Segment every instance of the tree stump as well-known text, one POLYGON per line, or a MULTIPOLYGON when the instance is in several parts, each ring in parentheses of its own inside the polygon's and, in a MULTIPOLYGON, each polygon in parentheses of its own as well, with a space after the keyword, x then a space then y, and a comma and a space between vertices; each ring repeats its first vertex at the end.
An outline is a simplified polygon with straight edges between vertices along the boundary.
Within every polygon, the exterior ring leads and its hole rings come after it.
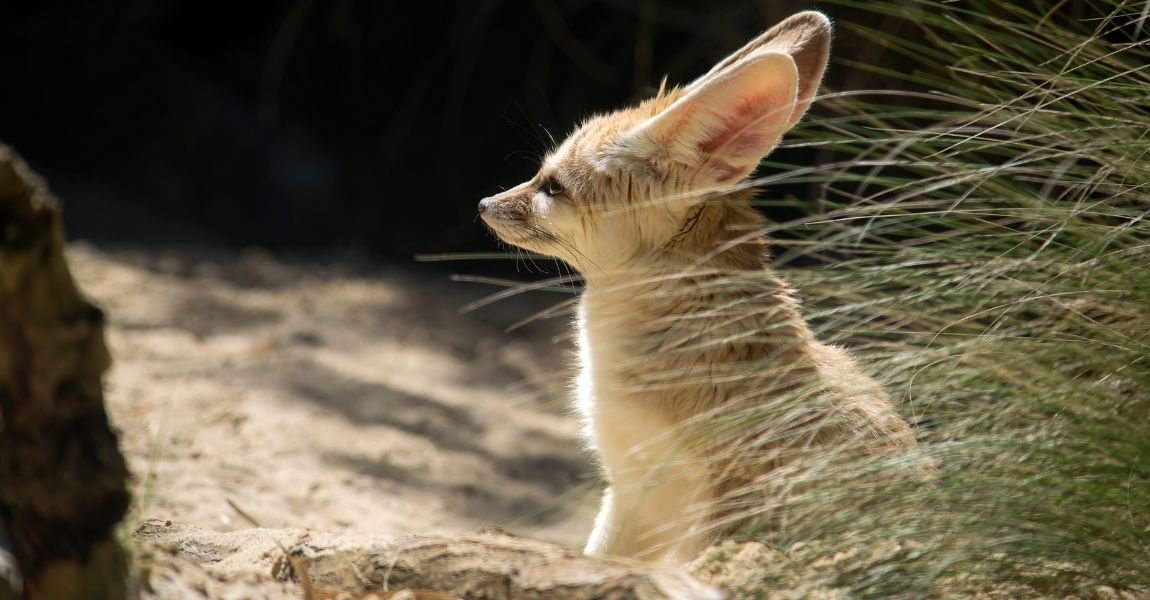
POLYGON ((104 409, 101 378, 111 363, 103 332, 104 313, 78 289, 65 261, 62 223, 57 203, 42 180, 10 148, 0 145, 0 530, 0 597, 59 598, 124 598, 126 591, 127 557, 114 538, 114 528, 129 508, 128 471, 104 409), (5 545, 15 562, 23 583, 3 580, 5 545))

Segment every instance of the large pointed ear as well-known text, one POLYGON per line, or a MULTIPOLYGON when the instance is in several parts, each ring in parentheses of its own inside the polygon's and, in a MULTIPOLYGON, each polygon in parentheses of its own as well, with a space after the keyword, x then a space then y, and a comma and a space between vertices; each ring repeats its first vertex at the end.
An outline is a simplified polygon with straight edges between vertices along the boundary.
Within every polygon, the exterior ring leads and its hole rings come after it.
POLYGON ((806 111, 820 84, 829 56, 832 26, 828 18, 819 12, 805 11, 791 16, 762 34, 717 64, 705 75, 694 82, 690 87, 701 85, 710 78, 719 75, 739 62, 759 52, 780 52, 788 55, 794 60, 798 73, 798 99, 794 112, 790 118, 791 125, 797 123, 806 111))
POLYGON ((736 183, 751 173, 761 159, 775 147, 783 133, 791 127, 790 119, 796 107, 798 76, 796 65, 789 55, 775 52, 756 52, 688 89, 678 100, 625 135, 619 149, 631 157, 640 159, 657 168, 678 171, 696 187, 724 186, 736 183))

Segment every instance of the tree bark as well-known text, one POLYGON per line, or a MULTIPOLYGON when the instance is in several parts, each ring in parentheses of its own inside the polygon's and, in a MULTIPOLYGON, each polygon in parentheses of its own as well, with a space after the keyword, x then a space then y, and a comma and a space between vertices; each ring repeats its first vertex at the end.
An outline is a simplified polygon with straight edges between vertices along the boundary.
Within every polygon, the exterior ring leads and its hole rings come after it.
MULTIPOLYGON (((301 581, 297 568, 305 571, 316 598, 359 597, 372 593, 384 598, 401 591, 412 592, 406 597, 427 599, 470 598, 489 600, 555 600, 628 599, 721 600, 720 592, 695 580, 684 569, 623 559, 588 557, 579 552, 494 531, 457 536, 413 535, 378 537, 350 534, 327 534, 297 530, 257 529, 220 533, 152 519, 142 524, 134 536, 157 555, 174 555, 192 560, 221 580, 236 581, 256 573, 273 581, 301 581)), ((141 587, 156 590, 154 597, 172 596, 173 589, 161 590, 148 580, 141 587)), ((149 578, 162 582, 161 567, 149 569, 149 578)))
MULTIPOLYGON (((103 406, 102 376, 111 363, 103 335, 104 313, 83 295, 72 278, 65 259, 62 225, 57 203, 42 180, 10 149, 0 144, 0 524, 22 579, 24 598, 123 598, 126 592, 127 559, 112 532, 129 507, 128 471, 103 406)), ((17 594, 18 582, 9 582, 8 594, 17 594)))

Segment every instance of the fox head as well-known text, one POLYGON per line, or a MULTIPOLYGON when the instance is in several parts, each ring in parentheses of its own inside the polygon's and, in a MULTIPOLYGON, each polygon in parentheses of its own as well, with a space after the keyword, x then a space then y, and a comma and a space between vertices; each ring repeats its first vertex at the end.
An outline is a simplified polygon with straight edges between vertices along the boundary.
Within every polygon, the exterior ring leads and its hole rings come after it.
POLYGON ((482 218, 498 237, 507 243, 564 260, 586 276, 659 260, 680 234, 698 222, 703 206, 716 203, 743 186, 760 160, 773 150, 784 133, 801 120, 819 85, 829 54, 831 25, 827 18, 818 12, 801 12, 780 23, 714 66, 709 72, 683 88, 665 91, 639 105, 589 119, 547 156, 534 178, 502 193, 483 199, 478 206, 482 218))

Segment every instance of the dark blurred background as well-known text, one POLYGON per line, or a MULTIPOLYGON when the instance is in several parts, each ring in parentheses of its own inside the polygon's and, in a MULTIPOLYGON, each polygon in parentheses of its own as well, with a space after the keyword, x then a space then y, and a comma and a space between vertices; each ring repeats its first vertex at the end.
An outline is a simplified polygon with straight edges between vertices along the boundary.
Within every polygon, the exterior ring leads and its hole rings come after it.
MULTIPOLYGON (((383 258, 409 260, 416 254, 496 249, 474 214, 477 200, 532 175, 540 155, 585 116, 649 95, 665 73, 673 84, 687 82, 761 31, 799 9, 819 8, 838 21, 880 26, 877 15, 807 2, 603 0, 385 2, 362 0, 186 0, 108 1, 84 2, 7 2, 0 12, 0 139, 20 151, 63 198, 70 237, 103 243, 209 243, 291 250, 361 248, 383 258)), ((839 26, 833 56, 866 62, 884 60, 881 49, 839 26)), ((832 63, 825 83, 833 90, 883 86, 873 75, 832 63)), ((796 148, 774 158, 797 162, 811 159, 796 148)), ((907 35, 917 34, 903 22, 890 20, 907 35)))

